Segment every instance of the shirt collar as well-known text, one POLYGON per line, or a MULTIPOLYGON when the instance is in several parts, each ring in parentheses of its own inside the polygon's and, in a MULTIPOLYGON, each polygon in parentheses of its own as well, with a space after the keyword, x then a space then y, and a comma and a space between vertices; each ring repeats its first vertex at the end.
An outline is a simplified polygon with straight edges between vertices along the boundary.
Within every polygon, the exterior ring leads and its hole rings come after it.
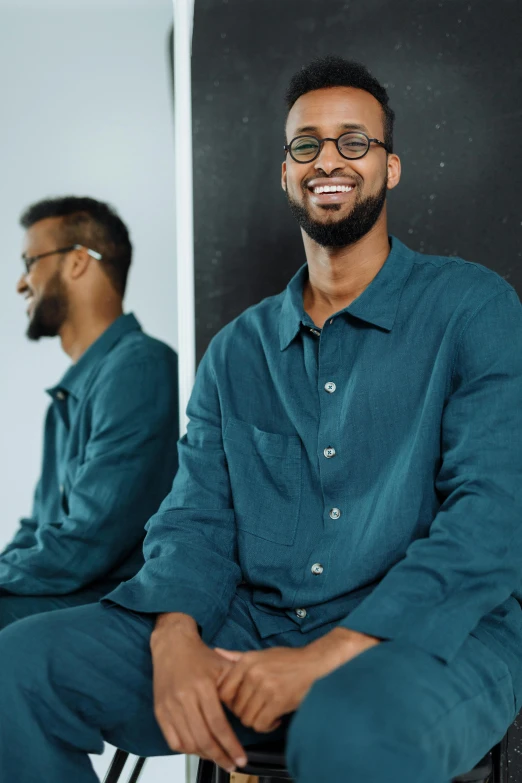
POLYGON ((85 352, 76 363, 69 368, 57 385, 47 390, 51 397, 60 399, 64 392, 80 399, 91 375, 100 362, 123 336, 132 331, 141 330, 141 326, 133 314, 127 314, 117 318, 85 352))
MULTIPOLYGON (((401 292, 412 268, 414 253, 395 237, 389 236, 391 247, 390 252, 384 264, 365 290, 346 308, 342 312, 388 331, 392 329, 398 309, 401 292)), ((280 317, 280 346, 281 352, 287 348, 300 330, 301 323, 310 321, 303 308, 303 289, 308 277, 308 268, 305 263, 290 281, 285 291, 280 317)))

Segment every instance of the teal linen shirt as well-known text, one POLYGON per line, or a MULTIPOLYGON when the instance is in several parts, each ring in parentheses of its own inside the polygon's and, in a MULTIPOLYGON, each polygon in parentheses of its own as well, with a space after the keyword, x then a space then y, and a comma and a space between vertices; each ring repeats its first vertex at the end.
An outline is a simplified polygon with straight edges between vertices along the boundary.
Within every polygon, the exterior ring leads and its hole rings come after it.
POLYGON ((236 593, 243 597, 261 637, 298 628, 310 638, 340 625, 384 639, 404 640, 449 662, 472 631, 500 649, 515 667, 522 650, 522 614, 517 599, 522 571, 522 306, 514 289, 493 271, 462 259, 422 255, 391 237, 391 251, 381 270, 360 296, 317 329, 303 309, 303 286, 308 276, 305 265, 282 293, 250 308, 216 335, 201 363, 188 409, 189 430, 179 443, 179 470, 171 492, 149 524, 144 547, 146 562, 138 575, 108 596, 111 601, 141 612, 184 612, 194 617, 208 642, 223 624, 236 593))
POLYGON ((107 590, 135 574, 143 563, 142 548, 145 522, 157 509, 170 488, 177 468, 178 404, 176 354, 167 345, 144 334, 136 318, 130 314, 117 319, 65 374, 60 383, 48 391, 52 400, 45 421, 42 473, 36 489, 32 517, 23 520, 14 538, 0 555, 0 592, 22 595, 58 595, 72 592, 94 583, 107 584, 107 590))

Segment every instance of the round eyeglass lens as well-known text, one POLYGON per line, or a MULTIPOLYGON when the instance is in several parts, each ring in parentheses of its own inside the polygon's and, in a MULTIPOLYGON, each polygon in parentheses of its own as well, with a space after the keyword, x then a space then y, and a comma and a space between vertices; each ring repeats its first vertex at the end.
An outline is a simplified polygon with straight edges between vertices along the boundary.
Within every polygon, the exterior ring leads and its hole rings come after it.
POLYGON ((369 146, 368 140, 364 134, 353 132, 342 134, 338 141, 339 148, 342 155, 347 158, 354 159, 362 156, 366 153, 369 146))
POLYGON ((320 145, 319 141, 314 137, 301 137, 293 141, 290 148, 291 154, 293 158, 299 161, 310 161, 317 155, 320 145))

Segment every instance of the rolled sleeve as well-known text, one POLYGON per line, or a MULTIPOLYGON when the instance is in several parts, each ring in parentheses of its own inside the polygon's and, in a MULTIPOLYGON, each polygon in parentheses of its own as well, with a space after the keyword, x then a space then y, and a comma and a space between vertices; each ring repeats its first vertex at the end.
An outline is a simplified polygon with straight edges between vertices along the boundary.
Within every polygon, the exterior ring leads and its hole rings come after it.
POLYGON ((430 528, 429 536, 415 541, 409 547, 405 557, 392 568, 368 597, 340 623, 344 627, 383 639, 401 639, 449 662, 483 617, 503 602, 520 587, 522 568, 522 308, 516 293, 511 288, 493 296, 470 317, 459 340, 452 376, 451 392, 443 414, 441 435, 442 459, 435 486, 442 503, 430 528))

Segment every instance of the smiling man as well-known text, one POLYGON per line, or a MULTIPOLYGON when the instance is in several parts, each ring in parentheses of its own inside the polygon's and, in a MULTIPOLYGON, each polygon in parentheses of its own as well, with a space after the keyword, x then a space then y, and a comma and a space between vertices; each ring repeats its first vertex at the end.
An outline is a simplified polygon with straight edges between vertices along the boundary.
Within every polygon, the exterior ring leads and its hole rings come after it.
POLYGON ((406 783, 444 783, 473 766, 503 735, 515 715, 522 691, 522 611, 518 600, 522 565, 522 438, 522 309, 515 291, 492 270, 460 259, 418 255, 387 233, 386 194, 400 182, 400 162, 393 150, 393 116, 385 91, 362 65, 328 57, 301 70, 290 83, 282 186, 302 230, 306 261, 284 292, 247 311, 216 336, 202 361, 188 409, 189 430, 179 443, 180 467, 171 492, 148 526, 143 569, 99 605, 25 620, 0 635, 1 686, 0 770, 5 779, 32 783, 44 768, 56 783, 95 781, 86 753, 101 750, 104 739, 143 756, 179 751, 210 757, 229 769, 245 764, 245 745, 281 736, 288 727, 287 755, 292 777, 300 783, 324 780, 406 783), (34 753, 22 766, 17 759, 28 741, 34 753))
POLYGON ((177 463, 177 359, 170 347, 145 335, 133 315, 123 315, 122 302, 133 251, 126 226, 110 206, 91 198, 68 197, 43 200, 27 208, 20 221, 25 230, 22 274, 16 290, 27 300, 28 338, 37 341, 44 337, 58 337, 72 364, 58 384, 48 390, 51 400, 45 422, 42 468, 30 517, 22 520, 18 532, 0 555, 0 629, 26 615, 95 602, 119 582, 134 575, 143 563, 142 548, 144 526, 171 486, 177 463))

